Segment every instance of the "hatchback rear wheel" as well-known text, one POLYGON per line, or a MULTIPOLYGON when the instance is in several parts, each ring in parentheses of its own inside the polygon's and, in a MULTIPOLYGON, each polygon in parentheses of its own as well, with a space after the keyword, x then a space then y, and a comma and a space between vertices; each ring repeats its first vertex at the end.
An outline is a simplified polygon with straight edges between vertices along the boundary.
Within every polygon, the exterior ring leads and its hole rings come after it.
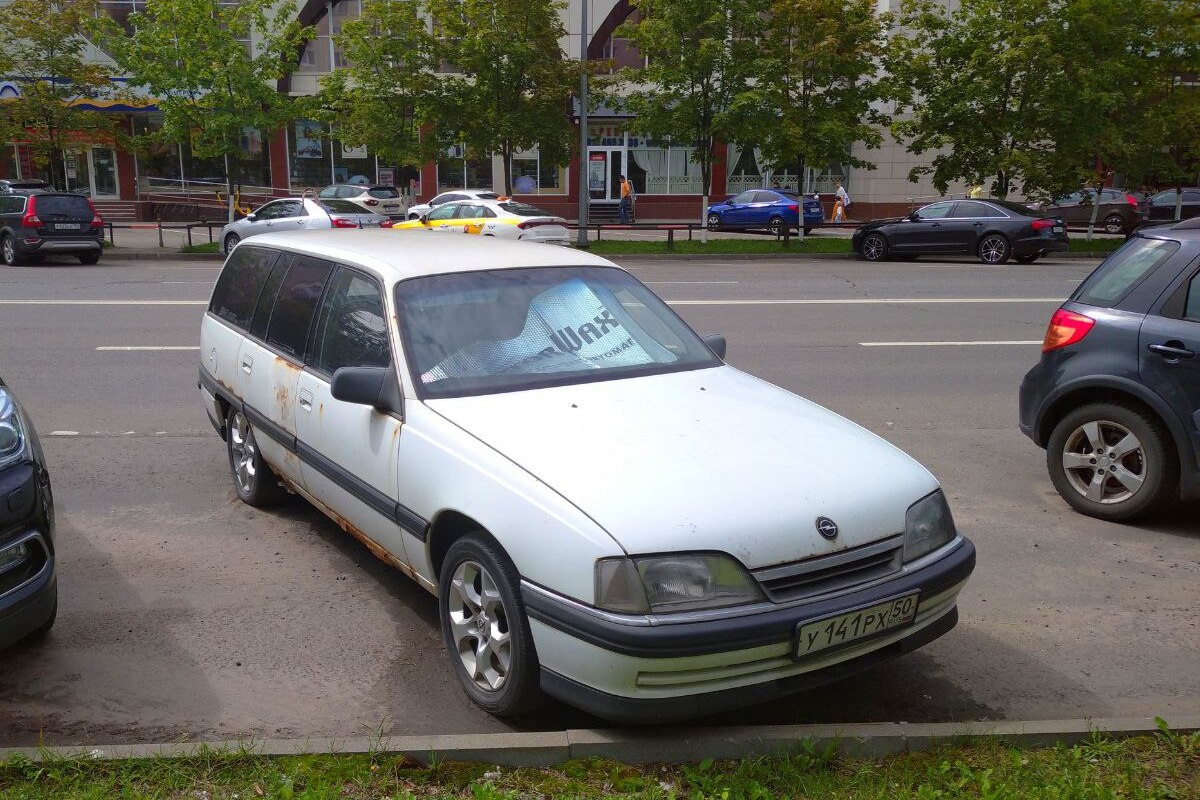
POLYGON ((1115 403, 1099 403, 1082 407, 1068 414, 1055 426, 1047 446, 1047 465, 1052 482, 1062 497, 1075 509, 1090 516, 1113 521, 1131 520, 1146 513, 1169 499, 1177 482, 1178 466, 1164 430, 1157 421, 1130 407, 1115 403))
POLYGON ((17 251, 13 237, 9 234, 5 234, 0 242, 0 253, 6 266, 19 266, 25 261, 17 251))
POLYGON ((1125 230, 1125 220, 1120 214, 1112 214, 1105 218, 1103 223, 1105 231, 1110 234, 1122 234, 1125 230))

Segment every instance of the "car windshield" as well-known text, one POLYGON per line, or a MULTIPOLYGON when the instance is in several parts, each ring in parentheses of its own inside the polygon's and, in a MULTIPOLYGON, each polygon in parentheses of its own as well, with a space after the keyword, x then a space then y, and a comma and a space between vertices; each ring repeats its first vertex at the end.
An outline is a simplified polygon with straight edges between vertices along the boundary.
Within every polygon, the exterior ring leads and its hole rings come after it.
POLYGON ((472 272, 417 278, 396 284, 396 299, 409 365, 423 397, 435 398, 458 397, 631 377, 711 367, 720 363, 698 336, 651 291, 621 269, 598 267, 543 267, 472 272))
POLYGON ((1040 212, 1036 211, 1025 205, 1011 201, 994 199, 989 199, 990 203, 1013 212, 1027 216, 1036 217, 1040 217, 1044 215, 1040 212))
POLYGON ((363 208, 350 201, 342 199, 333 199, 321 198, 318 203, 328 212, 339 214, 369 214, 363 208))
POLYGON ((508 212, 515 215, 525 217, 531 217, 554 216, 534 206, 528 204, 515 202, 501 202, 499 207, 508 212))

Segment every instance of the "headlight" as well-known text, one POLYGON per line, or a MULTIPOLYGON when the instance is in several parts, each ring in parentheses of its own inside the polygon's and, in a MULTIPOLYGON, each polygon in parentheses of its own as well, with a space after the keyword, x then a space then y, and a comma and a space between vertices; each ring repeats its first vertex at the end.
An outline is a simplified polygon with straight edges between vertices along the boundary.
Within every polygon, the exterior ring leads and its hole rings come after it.
POLYGON ((22 428, 14 410, 9 415, 0 417, 0 467, 5 465, 19 457, 23 447, 24 439, 22 428))
POLYGON ((599 560, 596 565, 596 603, 598 607, 615 612, 645 614, 716 608, 751 603, 764 599, 759 586, 740 563, 727 554, 705 553, 626 558, 622 557, 599 560))
POLYGON ((933 551, 953 540, 957 533, 950 509, 943 492, 939 489, 910 506, 906 514, 905 527, 904 562, 912 561, 933 551))

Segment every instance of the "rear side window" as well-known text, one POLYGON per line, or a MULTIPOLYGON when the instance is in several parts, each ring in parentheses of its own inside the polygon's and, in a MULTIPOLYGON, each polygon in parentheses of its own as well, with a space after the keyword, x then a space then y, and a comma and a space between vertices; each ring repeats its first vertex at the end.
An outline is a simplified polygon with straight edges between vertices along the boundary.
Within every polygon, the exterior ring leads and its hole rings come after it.
POLYGON ((39 216, 60 217, 75 219, 92 219, 91 207, 86 198, 74 195, 51 195, 43 194, 36 197, 36 209, 39 216))
POLYGON ((400 197, 398 190, 392 187, 376 187, 369 189, 368 194, 372 197, 382 199, 388 199, 400 197))
POLYGON ((353 270, 341 269, 323 305, 311 363, 315 370, 331 375, 341 367, 364 366, 386 367, 391 363, 382 294, 377 284, 353 270))
POLYGON ((321 206, 329 212, 343 214, 361 214, 365 213, 363 209, 351 201, 342 199, 323 199, 319 201, 321 206))
POLYGON ((1159 266, 1176 253, 1180 246, 1178 242, 1154 239, 1137 238, 1130 241, 1107 258, 1078 289, 1071 299, 1084 304, 1100 307, 1112 307, 1128 294, 1159 266))
POLYGON ((209 308, 211 313, 235 326, 244 330, 249 327, 260 294, 278 254, 274 251, 244 246, 236 249, 227 261, 216 283, 209 308))
POLYGON ((1200 275, 1192 279, 1190 283, 1184 314, 1184 318, 1193 321, 1200 322, 1200 275))
POLYGON ((1002 216, 998 211, 983 203, 970 201, 959 202, 954 212, 954 216, 958 218, 984 218, 1002 216))
POLYGON ((268 343, 298 358, 302 358, 316 307, 333 266, 330 262, 305 256, 293 256, 291 265, 281 287, 271 315, 266 338, 268 343))

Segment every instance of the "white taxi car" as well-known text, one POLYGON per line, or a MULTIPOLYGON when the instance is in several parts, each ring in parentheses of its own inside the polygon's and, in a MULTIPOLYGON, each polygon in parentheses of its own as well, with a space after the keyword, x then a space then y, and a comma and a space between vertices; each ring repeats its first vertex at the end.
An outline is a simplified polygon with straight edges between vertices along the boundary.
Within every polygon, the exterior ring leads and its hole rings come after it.
POLYGON ((395 224, 393 228, 399 230, 421 230, 437 232, 461 233, 562 245, 569 245, 570 238, 565 219, 550 214, 534 206, 504 198, 494 200, 482 199, 453 201, 442 204, 417 219, 395 224))
POLYGON ((241 244, 226 260, 202 323, 199 386, 206 411, 226 444, 234 490, 247 504, 266 505, 287 489, 306 498, 377 555, 435 594, 450 668, 473 701, 494 715, 518 715, 547 694, 609 719, 667 721, 767 700, 845 676, 928 643, 956 625, 956 598, 975 566, 975 548, 957 529, 936 478, 899 449, 828 410, 724 363, 724 338, 698 336, 656 295, 624 270, 597 255, 523 243, 364 230, 267 234, 241 244))

